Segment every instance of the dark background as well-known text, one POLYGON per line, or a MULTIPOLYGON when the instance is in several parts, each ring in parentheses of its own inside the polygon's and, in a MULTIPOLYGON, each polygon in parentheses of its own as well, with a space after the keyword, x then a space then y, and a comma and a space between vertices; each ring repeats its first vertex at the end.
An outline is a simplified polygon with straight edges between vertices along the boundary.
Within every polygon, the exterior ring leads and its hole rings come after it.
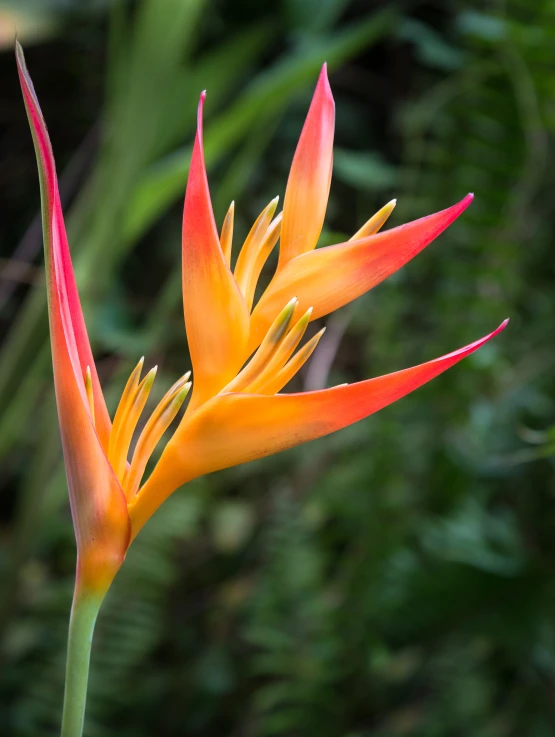
POLYGON ((335 165, 324 243, 349 235, 390 198, 399 197, 392 225, 439 210, 475 191, 473 206, 424 253, 373 291, 324 321, 329 331, 295 389, 362 379, 428 360, 476 339, 510 316, 511 324, 495 341, 418 392, 349 429, 289 452, 194 481, 167 501, 135 542, 101 612, 93 651, 87 737, 271 737, 546 737, 555 731, 555 380, 555 242, 553 142, 555 131, 555 1, 545 0, 381 2, 377 0, 142 0, 136 3, 21 0, 0 7, 0 189, 0 734, 17 737, 56 735, 61 711, 65 647, 75 553, 54 403, 46 321, 36 164, 18 85, 12 47, 14 16, 55 149, 74 260, 98 367, 113 410, 130 369, 144 353, 147 367, 159 363, 158 397, 189 365, 182 318, 180 283, 180 218, 198 94, 207 88, 205 142, 217 223, 234 198, 238 234, 244 236, 260 211, 275 194, 283 195, 289 166, 321 63, 327 59, 337 107, 335 165))

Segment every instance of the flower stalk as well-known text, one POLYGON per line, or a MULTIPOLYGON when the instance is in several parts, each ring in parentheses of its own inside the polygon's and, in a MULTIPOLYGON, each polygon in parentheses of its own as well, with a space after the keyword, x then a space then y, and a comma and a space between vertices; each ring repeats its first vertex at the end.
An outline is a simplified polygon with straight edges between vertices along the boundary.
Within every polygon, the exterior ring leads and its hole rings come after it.
POLYGON ((96 620, 104 595, 80 587, 78 578, 75 588, 70 618, 66 667, 66 674, 62 722, 61 737, 82 737, 84 722, 92 641, 96 620))

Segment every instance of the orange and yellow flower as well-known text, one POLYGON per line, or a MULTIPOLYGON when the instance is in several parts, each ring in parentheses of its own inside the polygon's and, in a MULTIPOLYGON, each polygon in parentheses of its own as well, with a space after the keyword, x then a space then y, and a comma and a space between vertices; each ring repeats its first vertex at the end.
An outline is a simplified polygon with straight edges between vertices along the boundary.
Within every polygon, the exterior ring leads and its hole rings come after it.
POLYGON ((53 154, 43 117, 19 47, 18 69, 38 160, 41 186, 49 313, 56 395, 78 553, 78 578, 90 589, 106 590, 124 558, 130 542, 163 501, 177 488, 197 476, 272 454, 333 432, 367 416, 406 395, 479 348, 506 326, 506 321, 491 334, 452 353, 414 367, 358 383, 304 393, 282 393, 283 389, 312 353, 324 330, 299 347, 309 322, 330 313, 366 292, 409 261, 453 222, 471 202, 472 194, 448 209, 380 233, 396 202, 384 206, 348 242, 316 249, 324 220, 332 172, 334 121, 334 104, 324 65, 291 167, 282 212, 276 216, 277 198, 265 208, 252 227, 231 270, 234 208, 232 203, 219 235, 214 218, 203 156, 202 113, 205 94, 200 99, 197 130, 186 191, 183 222, 183 303, 194 383, 188 407, 149 478, 142 482, 148 459, 185 400, 192 385, 187 373, 171 388, 150 417, 130 455, 131 441, 154 379, 154 369, 141 380, 142 359, 130 377, 114 417, 110 420, 93 360, 74 277, 61 208, 53 154), (279 239, 279 259, 275 274, 255 305, 255 293, 260 273, 279 239))

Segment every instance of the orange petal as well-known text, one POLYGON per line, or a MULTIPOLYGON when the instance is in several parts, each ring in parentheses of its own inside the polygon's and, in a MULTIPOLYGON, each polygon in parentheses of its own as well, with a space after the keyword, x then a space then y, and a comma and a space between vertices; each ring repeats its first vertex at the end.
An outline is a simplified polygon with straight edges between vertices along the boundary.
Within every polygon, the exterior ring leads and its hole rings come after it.
POLYGON ((310 108, 297 147, 292 164, 285 193, 279 262, 280 269, 294 257, 315 248, 323 226, 329 193, 332 171, 335 110, 333 98, 327 76, 327 69, 325 63, 322 68, 310 108))
POLYGON ((47 131, 31 80, 26 68, 22 48, 16 43, 18 71, 36 152, 41 187, 49 317, 57 404, 72 512, 78 548, 78 570, 82 580, 91 587, 105 587, 118 569, 127 548, 130 530, 125 498, 106 457, 109 439, 110 424, 95 368, 75 282, 60 202, 54 159, 47 131), (93 412, 89 404, 89 398, 94 402, 93 412))
POLYGON ((199 410, 184 418, 165 450, 160 460, 130 509, 133 537, 167 496, 186 481, 204 474, 266 456, 333 432, 368 416, 415 390, 479 348, 503 329, 509 321, 505 321, 498 329, 481 339, 454 352, 426 363, 394 373, 354 384, 313 392, 267 396, 243 394, 223 394, 215 397, 199 410))
POLYGON ((360 239, 320 249, 298 256, 277 272, 253 312, 251 318, 251 332, 248 353, 252 352, 262 339, 274 317, 285 303, 294 295, 299 299, 298 314, 313 306, 312 320, 316 319, 333 311, 360 296, 403 266, 449 226, 468 206, 474 197, 470 193, 459 203, 442 211, 392 229, 360 239))
POLYGON ((243 297, 234 279, 221 248, 213 214, 204 160, 202 137, 202 111, 205 93, 202 93, 198 110, 198 128, 192 156, 185 198, 183 221, 183 298, 186 328, 193 369, 194 386, 189 411, 216 394, 234 377, 244 361, 249 331, 249 314, 243 297))

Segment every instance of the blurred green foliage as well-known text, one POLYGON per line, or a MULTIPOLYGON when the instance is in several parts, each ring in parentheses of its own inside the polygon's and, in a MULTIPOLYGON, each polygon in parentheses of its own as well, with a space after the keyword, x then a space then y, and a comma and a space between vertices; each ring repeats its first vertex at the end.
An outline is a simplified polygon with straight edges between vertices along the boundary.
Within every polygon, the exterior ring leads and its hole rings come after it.
MULTIPOLYGON (((101 612, 94 649, 87 731, 88 736, 285 735, 304 737, 548 737, 555 730, 555 484, 555 355, 551 339, 555 310, 555 221, 553 217, 555 109, 555 7, 552 0, 391 4, 377 0, 283 0, 270 6, 248 0, 141 0, 131 3, 42 1, 39 12, 48 15, 50 40, 28 48, 27 56, 56 150, 75 264, 101 375, 113 408, 129 369, 143 353, 159 366, 158 393, 189 366, 180 305, 180 216, 198 93, 207 87, 205 142, 217 221, 235 198, 239 236, 275 194, 283 195, 289 165, 320 65, 327 59, 337 106, 336 162, 325 242, 355 231, 384 201, 399 197, 394 224, 438 210, 475 191, 474 205, 437 242, 388 281, 330 319, 326 341, 301 381, 307 387, 355 380, 411 365, 470 342, 510 315, 511 324, 502 337, 412 396, 339 434, 268 459, 196 480, 169 500, 136 540, 101 612)), ((2 93, 0 151, 1 252, 0 455, 3 470, 0 497, 0 734, 12 737, 55 735, 60 716, 65 642, 73 578, 74 546, 54 407, 44 298, 35 162, 10 52, 0 57, 2 93)), ((39 6, 30 2, 16 7, 32 14, 39 6)))

